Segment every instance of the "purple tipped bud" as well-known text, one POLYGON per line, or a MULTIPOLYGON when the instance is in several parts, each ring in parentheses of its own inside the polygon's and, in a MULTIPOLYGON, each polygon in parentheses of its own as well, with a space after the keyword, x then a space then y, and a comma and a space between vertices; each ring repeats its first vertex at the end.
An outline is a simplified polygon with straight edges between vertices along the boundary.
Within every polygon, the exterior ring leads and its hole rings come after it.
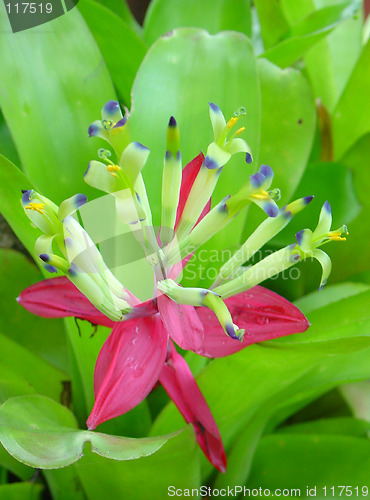
POLYGON ((253 160, 253 159, 250 153, 247 152, 246 155, 245 160, 247 164, 251 164, 253 160))
POLYGON ((120 109, 119 107, 119 103, 117 101, 111 100, 104 105, 103 110, 107 112, 108 113, 113 113, 120 109))
POLYGON ((324 206, 325 209, 330 215, 331 211, 331 207, 329 202, 327 201, 325 201, 324 206))
POLYGON ((117 128, 122 127, 126 124, 127 120, 127 117, 124 117, 118 121, 114 126, 113 128, 117 128))
POLYGON ((305 204, 308 205, 314 198, 314 197, 312 194, 311 196, 307 196, 303 198, 305 204))
POLYGON ((263 176, 268 178, 273 177, 274 174, 273 171, 270 166, 266 165, 261 165, 260 170, 259 168, 259 173, 263 175, 263 176))
POLYGON ((258 172, 254 173, 256 174, 250 175, 250 181, 252 186, 256 188, 260 187, 264 181, 265 179, 264 175, 262 173, 258 172))
POLYGON ((264 210, 266 214, 270 217, 275 217, 278 215, 279 211, 278 207, 274 204, 270 203, 269 202, 265 208, 264 206, 264 210))
POLYGON ((145 150, 149 151, 149 148, 148 148, 142 144, 138 142, 134 142, 135 146, 139 149, 141 150, 145 150))
POLYGON ((235 332, 234 326, 232 324, 228 324, 228 323, 224 326, 226 326, 226 330, 229 337, 236 340, 241 340, 235 332))
POLYGON ((177 126, 177 123, 175 118, 173 117, 175 116, 171 116, 169 122, 168 126, 173 128, 177 126))
POLYGON ((79 193, 80 194, 75 195, 74 199, 75 205, 77 209, 83 205, 87 202, 87 196, 83 194, 79 193))
POLYGON ((304 230, 304 229, 295 234, 296 237, 296 240, 299 246, 300 245, 301 245, 303 240, 304 230))
POLYGON ((207 155, 205 158, 203 163, 208 169, 213 170, 217 169, 218 167, 218 166, 217 162, 213 160, 207 155))
POLYGON ((300 259, 300 255, 298 254, 294 254, 291 256, 291 260, 294 262, 298 262, 300 259))
POLYGON ((48 262, 50 260, 50 256, 47 254, 40 254, 39 257, 43 262, 48 262))
POLYGON ((32 192, 32 190, 22 190, 23 195, 22 198, 22 204, 26 205, 29 204, 30 200, 30 196, 32 192))
POLYGON ((89 137, 93 137, 97 135, 98 135, 99 129, 99 127, 95 124, 91 124, 88 129, 88 133, 89 137))
POLYGON ((56 267, 48 264, 47 263, 44 267, 48 272, 52 273, 56 273, 58 272, 56 267))
POLYGON ((216 104, 209 102, 209 105, 212 111, 215 112, 219 112, 221 111, 219 107, 216 104))

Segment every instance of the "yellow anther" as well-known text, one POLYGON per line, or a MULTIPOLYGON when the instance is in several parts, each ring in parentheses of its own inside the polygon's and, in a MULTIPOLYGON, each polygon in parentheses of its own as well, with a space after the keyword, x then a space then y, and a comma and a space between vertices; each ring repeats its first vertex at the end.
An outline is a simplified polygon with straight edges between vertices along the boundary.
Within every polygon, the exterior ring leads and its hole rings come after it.
POLYGON ((237 121, 238 121, 239 117, 232 117, 227 123, 227 127, 230 129, 234 126, 237 121))
POLYGON ((270 198, 268 192, 264 190, 263 190, 259 193, 253 194, 252 197, 263 200, 268 199, 270 198))
POLYGON ((346 238, 341 236, 341 233, 339 232, 333 232, 328 234, 330 240, 335 241, 346 241, 346 238))
POLYGON ((30 202, 30 204, 25 207, 25 209, 29 209, 35 211, 36 211, 41 214, 44 214, 43 207, 44 209, 45 205, 44 203, 36 203, 30 202))
POLYGON ((239 128, 236 132, 237 135, 240 135, 245 129, 244 125, 243 127, 239 128))
POLYGON ((107 171, 113 173, 111 172, 116 172, 122 169, 117 165, 108 165, 107 167, 107 171))
POLYGON ((116 173, 111 173, 110 175, 114 177, 118 177, 116 173))

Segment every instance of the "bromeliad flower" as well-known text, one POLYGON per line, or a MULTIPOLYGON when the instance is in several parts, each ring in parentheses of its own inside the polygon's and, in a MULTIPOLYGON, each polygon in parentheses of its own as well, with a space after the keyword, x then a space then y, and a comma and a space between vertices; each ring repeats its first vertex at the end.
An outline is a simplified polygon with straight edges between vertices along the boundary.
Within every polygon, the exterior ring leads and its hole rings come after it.
MULTIPOLYGON (((179 148, 179 132, 175 119, 171 117, 167 133, 167 151, 165 155, 162 184, 162 223, 159 236, 155 234, 141 171, 149 152, 144 146, 130 141, 129 122, 121 117, 117 103, 110 102, 103 109, 103 120, 92 124, 89 129, 90 135, 99 135, 109 141, 115 151, 118 162, 111 161, 108 151, 100 151, 101 162, 91 162, 84 178, 88 183, 114 195, 118 215, 131 229, 142 246, 147 262, 153 268, 154 280, 153 298, 143 303, 120 283, 106 265, 100 253, 84 229, 72 215, 86 200, 81 194, 63 202, 59 208, 35 191, 24 191, 23 205, 28 216, 44 233, 36 242, 35 251, 43 266, 50 272, 61 271, 65 276, 40 282, 23 291, 18 299, 25 308, 38 315, 49 317, 71 316, 113 328, 100 352, 96 365, 94 379, 95 404, 87 421, 90 430, 107 420, 127 412, 143 400, 159 380, 186 420, 193 425, 198 443, 211 463, 221 471, 225 470, 226 460, 221 437, 214 419, 185 361, 176 351, 174 343, 182 348, 212 358, 233 354, 253 343, 307 330, 308 322, 301 312, 282 297, 257 285, 297 261, 295 245, 283 249, 252 266, 245 269, 244 264, 310 202, 312 197, 300 199, 279 210, 275 201, 278 197, 278 190, 269 190, 274 172, 267 166, 262 166, 237 193, 224 199, 211 210, 209 200, 222 168, 234 152, 246 151, 246 144, 240 138, 228 137, 228 131, 235 123, 237 117, 225 124, 221 111, 214 105, 209 106, 216 140, 208 149, 206 158, 201 154, 182 169, 179 148), (223 267, 211 288, 184 288, 178 282, 178 275, 193 253, 251 202, 257 203, 269 216, 223 267), (210 159, 218 165, 210 169, 210 159), (218 147, 224 156, 217 157, 218 147)), ((313 239, 319 241, 318 228, 313 239)))

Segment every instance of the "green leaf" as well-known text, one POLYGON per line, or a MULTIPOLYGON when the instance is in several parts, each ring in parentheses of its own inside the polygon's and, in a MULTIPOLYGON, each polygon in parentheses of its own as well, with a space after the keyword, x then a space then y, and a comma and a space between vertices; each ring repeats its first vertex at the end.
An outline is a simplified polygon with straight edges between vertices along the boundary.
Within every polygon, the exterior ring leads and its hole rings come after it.
POLYGON ((14 483, 0 486, 0 498, 3 500, 42 500, 43 485, 29 482, 24 482, 22 483, 14 483))
POLYGON ((22 377, 26 380, 39 392, 55 399, 59 400, 62 394, 63 382, 68 379, 67 375, 52 365, 23 347, 4 335, 0 333, 0 361, 8 365, 22 377))
POLYGON ((19 164, 20 162, 17 151, 12 138, 9 130, 5 122, 0 110, 0 150, 3 155, 8 158, 13 162, 19 164))
POLYGON ((334 418, 324 419, 285 426, 279 429, 278 433, 316 435, 320 434, 333 435, 345 435, 357 437, 366 438, 370 430, 370 422, 353 418, 344 417, 342 418, 334 418))
POLYGON ((66 340, 62 321, 58 319, 51 319, 41 318, 31 314, 16 302, 16 298, 23 289, 42 279, 42 275, 38 269, 25 255, 13 250, 0 249, 0 279, 3 285, 0 294, 0 331, 15 341, 60 369, 65 370, 68 365, 66 340))
POLYGON ((22 189, 31 189, 35 187, 28 178, 14 165, 7 159, 0 155, 0 211, 16 235, 31 254, 33 254, 35 241, 40 234, 40 230, 32 227, 29 220, 25 214, 21 203, 22 189))
POLYGON ((319 309, 333 303, 339 302, 348 298, 369 290, 370 286, 363 283, 358 283, 346 282, 333 285, 323 288, 320 292, 316 291, 309 294, 295 301, 295 304, 303 313, 308 314, 315 310, 319 309))
POLYGON ((268 59, 279 66, 284 68, 290 65, 305 54, 305 52, 329 33, 341 22, 353 16, 361 4, 357 0, 348 5, 348 2, 325 7, 313 12, 293 25, 283 41, 265 51, 261 56, 268 59))
MULTIPOLYGON (((300 488, 302 497, 306 495, 306 488, 317 488, 317 496, 325 497, 323 487, 327 486, 327 493, 333 494, 329 487, 341 485, 351 485, 352 494, 356 495, 355 485, 359 487, 361 493, 361 486, 366 485, 370 463, 370 444, 368 440, 348 436, 280 434, 266 436, 261 440, 254 459, 251 473, 247 484, 250 489, 262 487, 272 489, 281 488, 285 489, 300 488)), ((339 490, 335 489, 336 497, 339 497, 339 490)))
MULTIPOLYGON (((125 22, 139 34, 141 33, 141 28, 135 19, 130 9, 127 4, 126 0, 96 0, 100 3, 122 18, 125 22)), ((79 2, 79 8, 81 3, 79 2)))
POLYGON ((324 105, 332 112, 352 72, 358 58, 361 52, 362 30, 363 23, 361 11, 356 12, 356 16, 343 22, 330 34, 305 53, 305 63, 308 76, 312 85, 315 97, 320 98, 324 105))
POLYGON ((140 459, 122 462, 111 460, 86 452, 80 461, 75 464, 85 489, 90 500, 100 500, 106 497, 129 500, 146 500, 150 498, 165 499, 168 495, 168 487, 172 485, 182 489, 200 488, 199 465, 198 457, 199 452, 192 429, 189 425, 182 433, 167 441, 159 451, 154 455, 140 459))
POLYGON ((309 156, 315 131, 316 115, 312 93, 306 80, 298 71, 291 69, 282 70, 268 61, 263 59, 258 61, 258 71, 261 88, 261 144, 259 162, 268 164, 274 169, 274 185, 282 190, 283 203, 289 200, 300 180, 305 169, 309 156))
POLYGON ((350 168, 353 172, 353 178, 356 191, 359 200, 362 206, 362 209, 358 216, 349 225, 349 235, 344 245, 332 245, 329 252, 334 263, 332 274, 332 280, 341 281, 355 274, 362 272, 370 271, 370 262, 369 258, 370 246, 370 240, 364 236, 370 232, 370 221, 369 217, 370 201, 368 194, 370 190, 370 173, 369 169, 363 166, 367 164, 368 158, 368 153, 370 146, 370 132, 355 143, 340 161, 344 165, 350 168), (337 261, 338 265, 334 265, 337 261))
POLYGON ((43 475, 45 478, 51 493, 53 500, 86 500, 87 496, 79 478, 75 467, 73 465, 67 467, 56 469, 43 470, 43 475))
POLYGON ((16 476, 24 480, 29 480, 33 475, 35 471, 31 468, 28 467, 14 459, 3 447, 0 443, 0 465, 9 471, 16 476))
POLYGON ((138 68, 147 50, 146 44, 132 28, 116 14, 111 11, 106 7, 97 2, 89 0, 84 0, 78 3, 78 7, 91 31, 100 49, 117 90, 127 106, 130 106, 131 96, 131 88, 138 68))
POLYGON ((175 28, 184 27, 196 27, 205 29, 211 34, 215 34, 221 31, 231 30, 240 32, 250 36, 251 34, 251 15, 250 0, 204 0, 200 2, 197 0, 176 0, 176 2, 169 0, 155 0, 151 2, 144 21, 144 37, 150 45, 162 35, 175 28))
MULTIPOLYGON (((287 337, 278 339, 277 342, 282 342, 286 343, 295 342, 303 343, 310 342, 318 342, 331 339, 339 339, 347 337, 354 337, 360 335, 370 335, 370 311, 368 306, 370 299, 370 289, 362 291, 360 287, 357 294, 347 296, 336 301, 335 300, 326 304, 325 299, 322 307, 312 310, 306 315, 312 325, 304 334, 297 334, 287 337)), ((320 300, 319 296, 322 292, 317 291, 311 295, 311 299, 314 303, 320 300)), ((299 302, 300 309, 306 314, 303 300, 299 302)))
POLYGON ((346 384, 340 387, 340 391, 342 395, 351 409, 354 416, 360 419, 363 419, 370 423, 370 384, 369 379, 365 381, 357 382, 349 384, 346 384))
POLYGON ((289 25, 279 4, 278 0, 272 0, 268 1, 264 0, 255 0, 255 4, 261 29, 262 38, 265 49, 267 49, 279 42, 288 31, 289 29, 289 25))
POLYGON ((66 466, 78 460, 82 456, 85 443, 91 443, 92 452, 114 460, 132 460, 153 454, 165 444, 174 435, 169 435, 152 438, 135 439, 109 435, 78 429, 74 416, 67 408, 46 397, 35 395, 15 397, 6 401, 0 408, 0 439, 4 447, 11 455, 24 464, 40 468, 48 469, 66 466))
MULTIPOLYGON (((240 433, 245 429, 249 429, 257 409, 256 419, 267 418, 277 414, 281 415, 276 424, 317 396, 337 385, 346 381, 369 378, 368 358, 370 347, 370 339, 366 336, 332 341, 294 344, 271 342, 254 345, 232 356, 215 360, 210 363, 197 379, 199 385, 218 424, 225 445, 227 449, 240 437, 240 433), (234 374, 238 374, 236 383, 234 374)), ((171 402, 162 412, 153 425, 152 434, 173 431, 181 426, 181 417, 171 402)), ((204 463, 205 475, 211 471, 204 463)))
MULTIPOLYGON (((242 105, 247 108, 245 138, 252 149, 253 155, 258 156, 259 138, 259 94, 255 59, 251 44, 247 38, 239 33, 228 32, 212 36, 202 30, 179 28, 169 35, 158 40, 149 50, 138 72, 133 88, 133 110, 130 120, 133 138, 150 148, 151 152, 143 173, 147 186, 150 186, 149 195, 155 225, 160 223, 160 209, 161 191, 159 182, 166 145, 166 132, 170 115, 174 116, 179 124, 180 134, 180 148, 184 165, 196 156, 200 150, 205 150, 213 139, 212 129, 209 118, 208 101, 213 102, 220 106, 227 118, 242 105)), ((215 192, 214 201, 218 201, 231 192, 235 192, 252 171, 246 166, 243 155, 234 156, 224 169, 215 192), (234 179, 238 179, 237 186, 234 179)), ((242 218, 237 218, 221 236, 221 240, 216 240, 216 247, 225 243, 229 245, 239 240, 240 227, 243 222, 242 218)))
POLYGON ((36 392, 30 383, 15 370, 2 361, 0 361, 0 404, 6 400, 11 397, 27 394, 31 394, 36 392))
POLYGON ((370 79, 370 65, 368 64, 370 56, 370 39, 365 46, 358 60, 350 78, 344 90, 333 114, 333 130, 335 158, 341 158, 355 142, 359 140, 364 135, 370 132, 370 105, 368 99, 363 99, 363 95, 367 95, 370 79))
POLYGON ((105 65, 101 63, 101 55, 91 34, 77 9, 73 9, 66 14, 48 23, 46 30, 44 25, 35 27, 15 35, 11 32, 5 10, 2 8, 0 26, 0 53, 3 77, 2 82, 4 91, 0 94, 0 104, 18 151, 24 170, 45 196, 58 203, 77 192, 82 192, 92 196, 96 193, 83 182, 83 174, 90 159, 95 157, 97 144, 89 141, 87 133, 88 125, 100 115, 100 109, 105 102, 115 97, 114 89, 105 65), (33 86, 29 82, 37 82, 33 86))

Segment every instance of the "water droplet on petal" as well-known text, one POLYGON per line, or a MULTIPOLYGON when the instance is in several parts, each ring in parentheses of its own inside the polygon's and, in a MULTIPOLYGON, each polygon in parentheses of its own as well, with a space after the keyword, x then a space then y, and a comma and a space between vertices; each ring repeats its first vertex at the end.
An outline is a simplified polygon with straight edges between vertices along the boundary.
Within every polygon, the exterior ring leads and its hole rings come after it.
POLYGON ((243 106, 239 107, 234 113, 234 115, 238 117, 241 116, 246 115, 247 111, 245 107, 243 106))
POLYGON ((110 157, 112 153, 108 150, 103 148, 100 148, 98 151, 98 156, 103 159, 110 157))

